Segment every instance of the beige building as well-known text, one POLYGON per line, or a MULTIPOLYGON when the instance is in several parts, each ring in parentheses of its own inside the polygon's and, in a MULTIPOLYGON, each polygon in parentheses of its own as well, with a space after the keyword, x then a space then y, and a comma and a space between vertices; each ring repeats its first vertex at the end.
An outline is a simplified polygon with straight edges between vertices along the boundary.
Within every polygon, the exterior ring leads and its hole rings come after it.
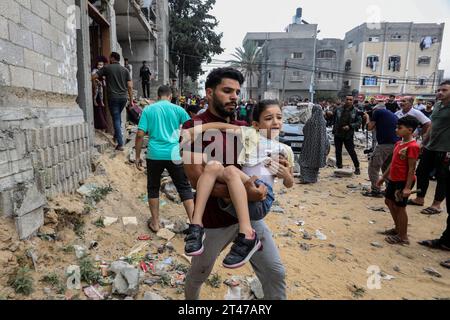
POLYGON ((343 89, 348 92, 356 92, 363 95, 385 95, 389 94, 402 95, 434 95, 439 79, 439 66, 444 28, 445 24, 390 23, 370 24, 365 23, 347 33, 345 39, 345 47, 344 60, 345 68, 343 89))

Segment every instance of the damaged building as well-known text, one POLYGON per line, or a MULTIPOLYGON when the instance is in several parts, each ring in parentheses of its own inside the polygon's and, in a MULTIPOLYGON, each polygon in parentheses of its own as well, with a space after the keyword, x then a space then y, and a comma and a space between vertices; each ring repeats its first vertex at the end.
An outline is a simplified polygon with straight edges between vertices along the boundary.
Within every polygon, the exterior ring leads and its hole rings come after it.
POLYGON ((44 209, 46 198, 74 192, 91 172, 91 154, 95 148, 91 72, 93 64, 99 55, 109 57, 110 51, 116 51, 127 57, 134 67, 133 79, 137 90, 140 65, 144 59, 149 62, 154 77, 152 88, 169 81, 168 42, 168 0, 141 1, 135 0, 99 0, 95 1, 79 0, 2 0, 0 4, 0 215, 14 219, 20 238, 25 239, 35 234, 44 222, 44 209))

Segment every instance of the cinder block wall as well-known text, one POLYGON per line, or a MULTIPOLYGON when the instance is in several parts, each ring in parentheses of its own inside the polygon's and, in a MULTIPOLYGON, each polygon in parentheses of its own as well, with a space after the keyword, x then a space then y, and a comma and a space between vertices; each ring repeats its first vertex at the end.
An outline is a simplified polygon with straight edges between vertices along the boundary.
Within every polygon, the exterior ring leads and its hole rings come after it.
POLYGON ((45 197, 72 192, 78 187, 79 181, 86 178, 90 171, 90 161, 89 150, 92 143, 89 137, 89 127, 85 122, 83 112, 76 101, 78 93, 77 74, 77 51, 74 0, 1 0, 0 5, 0 216, 12 216, 16 221, 17 229, 21 238, 27 238, 34 234, 43 223, 43 206, 45 197))

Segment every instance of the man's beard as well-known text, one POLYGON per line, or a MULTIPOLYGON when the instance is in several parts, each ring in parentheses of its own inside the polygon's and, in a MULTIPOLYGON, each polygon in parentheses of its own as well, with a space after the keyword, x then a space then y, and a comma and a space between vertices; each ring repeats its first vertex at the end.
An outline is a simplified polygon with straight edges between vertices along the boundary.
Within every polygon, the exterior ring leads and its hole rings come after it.
POLYGON ((216 96, 217 95, 213 94, 213 103, 215 111, 219 114, 218 115, 224 118, 226 118, 234 116, 235 112, 234 110, 232 111, 227 111, 226 109, 226 105, 221 102, 216 96))

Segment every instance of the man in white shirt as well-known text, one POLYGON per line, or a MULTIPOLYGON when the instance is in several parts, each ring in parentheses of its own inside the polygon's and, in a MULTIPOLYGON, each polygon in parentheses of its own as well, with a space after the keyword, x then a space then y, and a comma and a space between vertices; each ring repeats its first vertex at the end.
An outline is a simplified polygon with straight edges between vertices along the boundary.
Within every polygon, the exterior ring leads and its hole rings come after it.
POLYGON ((417 103, 414 107, 414 109, 416 109, 420 111, 422 111, 426 109, 426 106, 424 104, 422 99, 419 99, 417 103))
POLYGON ((427 133, 431 126, 431 120, 427 117, 422 112, 418 110, 413 108, 414 98, 412 97, 406 97, 401 100, 401 101, 400 105, 402 110, 399 111, 395 113, 398 118, 400 119, 409 115, 415 117, 420 123, 422 127, 422 135, 425 135, 427 133))

